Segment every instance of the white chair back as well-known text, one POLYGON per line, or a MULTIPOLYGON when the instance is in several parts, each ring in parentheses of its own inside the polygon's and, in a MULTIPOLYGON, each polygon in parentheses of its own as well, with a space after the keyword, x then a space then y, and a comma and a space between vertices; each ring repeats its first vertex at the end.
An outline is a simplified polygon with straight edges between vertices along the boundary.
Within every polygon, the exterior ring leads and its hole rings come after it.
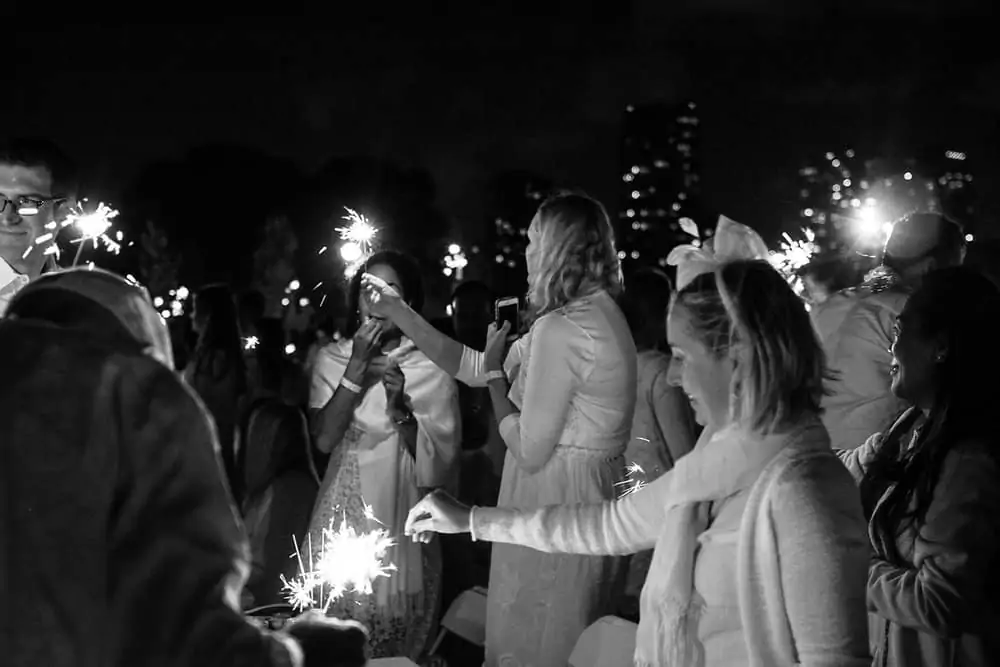
POLYGON ((600 619, 587 628, 579 638, 569 660, 570 667, 632 667, 636 641, 637 624, 614 616, 607 616, 600 619))

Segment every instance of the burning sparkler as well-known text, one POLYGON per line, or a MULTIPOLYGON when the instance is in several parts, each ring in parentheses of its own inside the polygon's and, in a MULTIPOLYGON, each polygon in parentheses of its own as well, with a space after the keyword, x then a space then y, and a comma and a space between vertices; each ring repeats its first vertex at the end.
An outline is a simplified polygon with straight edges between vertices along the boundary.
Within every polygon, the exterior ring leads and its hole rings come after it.
POLYGON ((121 231, 114 232, 114 238, 111 237, 112 220, 119 215, 119 211, 101 202, 92 210, 88 212, 85 206, 88 200, 84 199, 71 208, 66 218, 59 222, 50 222, 45 226, 46 232, 37 238, 34 245, 25 252, 25 257, 33 251, 35 246, 41 246, 43 254, 59 256, 58 237, 60 230, 73 225, 81 234, 81 238, 77 239, 78 248, 72 266, 78 265, 84 246, 91 241, 96 249, 101 243, 109 253, 118 254, 122 248, 123 235, 121 231))
POLYGON ((619 495, 619 499, 638 491, 646 485, 645 480, 641 476, 645 476, 645 471, 638 463, 632 462, 626 468, 626 479, 616 483, 615 486, 623 487, 622 491, 619 495))
MULTIPOLYGON (((293 540, 300 573, 290 580, 282 576, 283 590, 287 602, 299 611, 322 605, 325 612, 331 604, 347 592, 366 594, 372 593, 374 580, 381 577, 388 577, 396 568, 393 564, 385 562, 386 553, 395 543, 384 527, 361 533, 348 523, 345 512, 338 528, 334 526, 337 519, 331 519, 328 527, 321 531, 321 544, 314 561, 312 535, 308 537, 309 568, 304 564, 297 540, 293 540)), ((375 517, 370 506, 365 505, 364 517, 367 521, 382 525, 375 517)))
POLYGON ((802 232, 805 240, 796 240, 786 233, 782 234, 783 239, 780 243, 781 250, 770 254, 769 261, 785 278, 797 293, 801 295, 805 289, 798 272, 808 264, 819 249, 815 241, 815 234, 813 230, 803 227, 802 232))
MULTIPOLYGON (((337 231, 344 242, 340 249, 340 255, 347 265, 345 272, 346 277, 350 279, 372 253, 372 242, 378 230, 365 216, 350 208, 345 207, 346 214, 342 219, 350 223, 348 227, 337 227, 337 231)), ((326 250, 325 246, 320 251, 320 255, 326 250)))
POLYGON ((251 335, 243 338, 244 348, 246 350, 252 350, 256 349, 259 343, 258 337, 251 335))

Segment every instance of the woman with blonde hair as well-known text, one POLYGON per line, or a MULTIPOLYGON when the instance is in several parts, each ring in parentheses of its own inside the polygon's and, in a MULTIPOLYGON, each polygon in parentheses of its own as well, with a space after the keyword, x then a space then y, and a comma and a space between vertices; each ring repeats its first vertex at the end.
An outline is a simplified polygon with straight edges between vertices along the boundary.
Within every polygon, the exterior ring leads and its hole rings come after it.
POLYGON ((860 504, 849 475, 833 453, 819 415, 824 359, 804 306, 777 272, 764 261, 737 260, 691 278, 689 270, 678 271, 680 287, 668 314, 668 336, 673 349, 672 377, 688 395, 705 430, 693 452, 678 460, 672 469, 647 486, 616 501, 526 510, 464 507, 444 494, 429 495, 410 511, 406 533, 424 542, 432 532, 470 532, 473 538, 521 545, 550 553, 623 554, 654 548, 652 565, 642 595, 634 664, 688 667, 826 665, 869 666, 865 612, 865 575, 868 553, 860 504))
MULTIPOLYGON (((488 384, 500 432, 508 448, 498 504, 512 510, 608 501, 615 497, 615 485, 623 476, 623 453, 628 442, 636 391, 636 351, 626 320, 614 301, 621 289, 620 267, 607 214, 599 202, 579 194, 559 194, 539 207, 528 231, 527 257, 531 328, 503 357, 508 328, 490 327, 485 353, 476 352, 441 334, 404 305, 394 291, 370 278, 364 282, 374 309, 392 319, 433 361, 470 386, 488 384)), ((565 665, 580 633, 591 623, 613 610, 621 559, 603 555, 545 553, 513 544, 496 544, 492 556, 487 617, 486 665, 565 665)))

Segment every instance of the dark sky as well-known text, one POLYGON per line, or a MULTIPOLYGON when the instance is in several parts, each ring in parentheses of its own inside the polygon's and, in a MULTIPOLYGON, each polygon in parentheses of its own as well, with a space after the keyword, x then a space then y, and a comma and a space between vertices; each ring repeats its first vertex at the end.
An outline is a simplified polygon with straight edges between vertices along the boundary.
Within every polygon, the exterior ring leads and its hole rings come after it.
POLYGON ((96 182, 119 187, 145 162, 172 156, 201 143, 230 142, 253 146, 312 167, 331 155, 363 153, 426 165, 435 174, 443 207, 461 226, 481 225, 483 188, 491 171, 521 167, 591 191, 616 206, 619 128, 623 107, 631 102, 698 100, 703 116, 703 174, 711 207, 766 230, 774 227, 796 193, 794 174, 804 158, 852 146, 864 152, 905 153, 924 143, 956 145, 971 154, 981 191, 997 191, 998 136, 993 128, 1000 115, 1000 66, 988 27, 988 2, 911 2, 884 0, 815 3, 738 0, 638 0, 631 2, 533 2, 528 12, 463 4, 457 11, 442 3, 379 4, 380 17, 350 15, 335 7, 327 15, 295 19, 229 21, 197 26, 112 25, 55 27, 43 22, 8 32, 6 87, 0 122, 9 135, 49 135, 88 166, 96 182))

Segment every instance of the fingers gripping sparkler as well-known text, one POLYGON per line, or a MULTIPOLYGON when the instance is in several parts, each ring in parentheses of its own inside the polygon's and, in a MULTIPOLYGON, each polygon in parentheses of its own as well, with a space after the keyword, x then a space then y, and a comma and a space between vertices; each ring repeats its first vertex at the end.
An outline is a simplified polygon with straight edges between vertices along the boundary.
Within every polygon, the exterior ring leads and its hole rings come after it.
MULTIPOLYGON (((372 593, 375 579, 388 576, 397 569, 393 564, 385 562, 386 553, 395 543, 384 527, 363 533, 348 524, 345 512, 338 528, 335 519, 331 520, 329 526, 321 531, 321 548, 314 554, 311 534, 307 546, 309 559, 308 568, 304 562, 298 543, 293 539, 295 550, 294 557, 298 559, 299 574, 290 580, 282 576, 283 591, 288 603, 300 611, 322 605, 325 612, 333 602, 347 592, 366 594, 372 593)), ((364 519, 383 526, 374 515, 371 506, 365 505, 364 519)))

